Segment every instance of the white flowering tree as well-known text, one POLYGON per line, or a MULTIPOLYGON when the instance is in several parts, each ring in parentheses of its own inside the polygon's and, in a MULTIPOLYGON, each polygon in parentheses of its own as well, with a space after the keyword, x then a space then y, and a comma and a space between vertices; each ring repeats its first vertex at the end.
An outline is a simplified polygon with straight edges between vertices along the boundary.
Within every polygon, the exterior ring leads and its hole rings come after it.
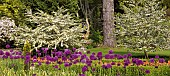
POLYGON ((9 34, 15 31, 15 28, 14 30, 15 25, 14 20, 10 20, 12 19, 6 17, 2 17, 0 20, 0 43, 8 42, 6 41, 10 39, 10 35, 12 34, 9 34))
POLYGON ((34 48, 38 48, 44 46, 52 47, 54 48, 61 47, 65 47, 67 48, 71 46, 81 46, 81 45, 83 41, 81 38, 82 38, 83 34, 81 33, 83 30, 81 23, 80 23, 81 21, 77 19, 74 19, 72 15, 69 13, 67 13, 67 10, 60 8, 59 8, 57 12, 53 12, 52 15, 47 14, 42 11, 40 11, 32 15, 31 14, 27 15, 30 18, 26 19, 31 22, 36 24, 36 28, 34 29, 30 28, 26 26, 23 26, 17 27, 17 31, 14 33, 13 34, 13 39, 16 40, 16 44, 25 44, 23 43, 27 40, 31 43, 34 48))
POLYGON ((144 51, 144 52, 147 57, 147 53, 145 52, 158 50, 162 49, 166 49, 169 48, 170 38, 170 21, 166 19, 165 18, 165 9, 160 6, 161 4, 161 2, 157 0, 136 0, 138 1, 132 0, 127 0, 120 3, 125 12, 125 14, 117 14, 116 17, 116 28, 118 43, 119 45, 128 47, 130 48, 139 50, 144 51))

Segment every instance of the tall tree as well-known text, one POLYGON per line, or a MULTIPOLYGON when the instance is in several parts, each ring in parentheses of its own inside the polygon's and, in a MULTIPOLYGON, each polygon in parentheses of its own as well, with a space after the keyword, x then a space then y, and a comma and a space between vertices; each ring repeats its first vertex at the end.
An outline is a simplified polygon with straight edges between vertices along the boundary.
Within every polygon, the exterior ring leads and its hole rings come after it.
POLYGON ((166 49, 170 49, 169 44, 170 46, 170 24, 170 20, 169 20, 165 18, 166 14, 164 10, 167 9, 161 6, 162 2, 158 0, 129 0, 127 1, 122 1, 120 6, 122 7, 125 12, 124 14, 119 14, 119 13, 115 15, 116 28, 117 44, 120 46, 124 46, 130 48, 134 50, 134 49, 138 51, 143 51, 146 57, 147 59, 148 57, 148 56, 147 52, 161 50, 166 49))
POLYGON ((114 27, 114 21, 113 23, 114 19, 113 21, 114 17, 114 0, 103 0, 103 31, 104 41, 103 39, 104 46, 111 47, 115 47, 116 43, 116 41, 114 33, 115 28, 114 27))

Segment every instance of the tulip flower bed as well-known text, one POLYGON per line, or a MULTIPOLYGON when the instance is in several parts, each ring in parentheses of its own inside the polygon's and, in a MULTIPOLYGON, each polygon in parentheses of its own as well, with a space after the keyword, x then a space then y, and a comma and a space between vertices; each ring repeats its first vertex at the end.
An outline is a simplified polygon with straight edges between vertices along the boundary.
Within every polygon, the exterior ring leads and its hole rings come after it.
POLYGON ((136 58, 132 58, 132 54, 128 53, 123 55, 115 54, 111 49, 107 54, 103 56, 102 52, 94 53, 90 53, 90 51, 87 51, 86 54, 81 52, 76 51, 76 49, 70 50, 71 49, 66 49, 62 52, 63 51, 52 50, 51 54, 46 53, 49 51, 48 48, 43 48, 40 50, 36 50, 36 55, 31 57, 31 53, 26 53, 25 57, 21 51, 13 51, 12 49, 8 51, 4 51, 0 50, 0 75, 5 76, 170 76, 170 61, 165 61, 164 58, 159 58, 158 54, 154 58, 148 59, 144 59, 144 60, 136 58), (25 70, 23 65, 30 65, 29 69, 25 70))

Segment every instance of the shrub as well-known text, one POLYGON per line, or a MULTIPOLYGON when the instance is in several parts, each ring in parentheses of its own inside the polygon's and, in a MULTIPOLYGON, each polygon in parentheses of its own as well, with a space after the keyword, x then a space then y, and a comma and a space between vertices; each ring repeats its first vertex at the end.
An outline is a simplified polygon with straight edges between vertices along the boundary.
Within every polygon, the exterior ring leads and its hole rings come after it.
POLYGON ((22 44, 27 40, 31 43, 34 48, 39 48, 45 46, 57 48, 58 47, 66 47, 66 48, 74 46, 81 46, 81 45, 83 41, 81 38, 83 35, 81 32, 83 31, 83 28, 81 28, 81 20, 79 19, 74 19, 72 15, 73 14, 67 13, 67 9, 58 8, 60 9, 56 11, 58 12, 53 12, 53 14, 51 15, 48 14, 43 12, 44 11, 40 11, 32 15, 33 14, 26 15, 28 16, 27 20, 31 22, 36 24, 37 25, 35 29, 30 28, 26 26, 21 26, 17 27, 17 31, 14 33, 13 34, 13 39, 16 40, 16 44, 20 45, 22 44))
POLYGON ((116 17, 116 25, 117 31, 116 29, 117 35, 118 43, 120 46, 124 46, 139 50, 144 51, 152 51, 164 49, 168 49, 169 47, 170 37, 169 32, 170 34, 170 29, 169 20, 165 19, 165 8, 162 8, 161 6, 161 2, 157 0, 142 0, 138 1, 132 0, 128 0, 130 1, 124 1, 120 3, 123 5, 121 5, 124 10, 125 10, 125 14, 117 14, 116 17))
POLYGON ((10 39, 10 35, 12 34, 9 34, 15 31, 14 26, 15 28, 15 24, 13 19, 12 21, 11 19, 6 17, 2 17, 0 20, 0 42, 1 44, 0 45, 3 46, 7 44, 7 42, 8 44, 10 40, 8 39, 10 39))

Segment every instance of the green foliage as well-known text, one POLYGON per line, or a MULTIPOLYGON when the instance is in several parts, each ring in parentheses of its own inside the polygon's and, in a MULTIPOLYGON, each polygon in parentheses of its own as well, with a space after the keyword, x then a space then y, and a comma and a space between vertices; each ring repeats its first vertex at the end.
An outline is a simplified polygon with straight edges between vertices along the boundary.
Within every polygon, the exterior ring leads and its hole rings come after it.
POLYGON ((97 47, 99 45, 97 44, 102 44, 103 40, 103 37, 101 31, 97 30, 98 31, 94 30, 91 30, 92 34, 91 33, 89 38, 93 40, 93 43, 91 44, 93 47, 97 47))
POLYGON ((38 12, 37 9, 41 10, 49 14, 53 14, 50 12, 56 12, 58 9, 58 7, 65 7, 63 8, 68 9, 68 12, 73 13, 78 13, 79 8, 78 5, 78 0, 20 0, 24 3, 23 4, 27 6, 27 8, 31 8, 33 12, 33 13, 38 12))
MULTIPOLYGON (((4 61, 0 63, 1 66, 0 71, 0 75, 9 76, 20 76, 18 75, 26 76, 24 75, 33 76, 31 75, 36 74, 36 76, 54 76, 52 75, 59 76, 66 76, 70 75, 72 76, 76 76, 82 73, 81 70, 84 65, 82 64, 76 64, 69 67, 64 67, 64 65, 59 65, 59 67, 61 70, 54 68, 54 65, 47 65, 43 63, 41 66, 39 66, 35 63, 34 65, 35 69, 33 69, 29 70, 27 74, 24 72, 24 68, 22 62, 24 61, 20 60, 15 60, 18 62, 16 63, 15 61, 14 66, 15 64, 14 68, 9 67, 11 63, 11 61, 9 60, 5 61, 4 59, 4 61), (7 64, 9 65, 6 65, 7 64)), ((92 65, 90 69, 90 67, 88 67, 88 71, 85 72, 86 76, 106 76, 104 75, 111 76, 117 76, 119 73, 122 76, 168 76, 170 75, 169 70, 170 72, 169 66, 158 66, 158 68, 156 68, 153 66, 128 66, 125 68, 122 67, 124 66, 119 66, 113 65, 112 68, 106 69, 102 68, 101 65, 92 65), (145 73, 146 70, 150 70, 150 73, 148 74, 145 73), (92 67, 93 68, 97 69, 93 72, 92 72, 92 67)))
POLYGON ((25 9, 26 9, 25 5, 20 1, 22 0, 0 0, 0 17, 1 17, 5 16, 13 19, 14 20, 15 20, 16 25, 21 24, 22 24, 24 16, 25 9))
POLYGON ((59 9, 57 12, 53 12, 53 14, 51 15, 48 14, 43 12, 44 11, 40 11, 32 15, 28 15, 28 19, 27 20, 33 23, 37 24, 37 28, 33 29, 26 26, 21 26, 16 28, 17 30, 17 31, 13 33, 13 39, 16 40, 16 44, 22 44, 26 41, 24 40, 28 40, 33 47, 36 48, 45 47, 43 46, 50 47, 55 47, 53 48, 61 47, 65 47, 67 48, 73 46, 81 46, 81 45, 83 41, 80 38, 84 35, 81 33, 83 30, 83 29, 80 22, 82 20, 75 20, 73 15, 68 13, 66 9, 60 8, 59 9))
MULTIPOLYGON (((89 37, 93 42, 93 43, 89 45, 89 43, 87 46, 88 48, 95 47, 101 44, 103 40, 101 39, 103 39, 102 36, 103 38, 102 33, 102 18, 101 20, 102 12, 102 0, 78 0, 82 2, 78 3, 81 5, 82 3, 81 9, 79 10, 83 11, 79 13, 82 19, 83 18, 85 22, 86 18, 86 14, 87 12, 88 21, 89 19, 90 33, 89 37)), ((85 27, 87 27, 86 25, 85 27)))
POLYGON ((169 9, 170 7, 170 0, 163 0, 163 4, 167 6, 169 9))
POLYGON ((24 44, 23 51, 24 55, 26 55, 26 53, 31 52, 31 45, 27 39, 24 44))
POLYGON ((0 48, 4 48, 6 44, 8 44, 12 45, 12 41, 10 39, 10 33, 15 31, 14 26, 15 28, 15 25, 14 20, 13 20, 10 18, 5 17, 1 17, 0 20, 0 48))
POLYGON ((169 47, 170 37, 169 32, 170 34, 170 28, 169 21, 165 19, 165 12, 164 10, 165 8, 160 7, 161 2, 160 2, 157 0, 140 0, 138 1, 131 0, 127 1, 123 1, 121 4, 121 5, 125 12, 125 14, 117 14, 116 17, 116 28, 118 44, 121 46, 124 46, 129 47, 135 49, 149 51, 153 51, 163 49, 168 49, 169 47))
POLYGON ((37 9, 39 9, 49 14, 53 14, 50 12, 53 12, 54 10, 54 12, 58 10, 58 7, 63 7, 69 10, 67 11, 71 13, 76 13, 73 15, 78 16, 78 11, 79 9, 78 4, 78 0, 0 0, 0 17, 1 17, 5 16, 13 19, 14 21, 15 19, 15 23, 17 26, 22 25, 29 24, 31 28, 32 26, 34 29, 34 24, 28 23, 30 22, 25 21, 25 13, 28 12, 29 8, 30 10, 31 8, 33 13, 37 12, 37 9))
POLYGON ((8 38, 9 40, 10 36, 10 33, 15 31, 14 26, 15 28, 15 24, 13 19, 12 21, 11 19, 6 17, 2 17, 1 19, 0 17, 0 41, 2 41, 6 42, 8 38))

